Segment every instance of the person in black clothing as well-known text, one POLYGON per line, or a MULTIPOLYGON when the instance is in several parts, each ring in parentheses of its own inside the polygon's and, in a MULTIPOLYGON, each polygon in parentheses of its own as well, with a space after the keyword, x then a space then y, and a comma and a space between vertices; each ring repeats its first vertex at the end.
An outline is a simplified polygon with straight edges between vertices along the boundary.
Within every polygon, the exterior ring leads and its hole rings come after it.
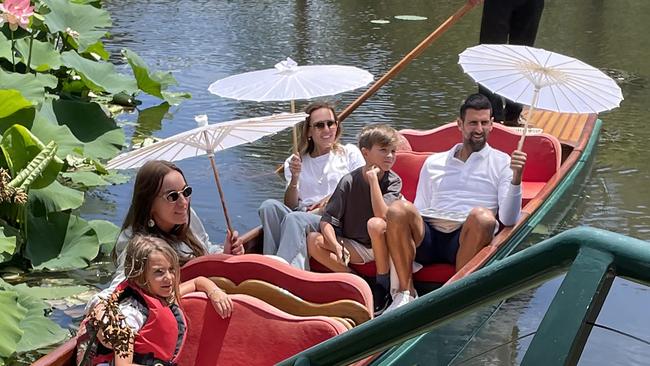
MULTIPOLYGON (((507 44, 533 46, 544 6, 544 0, 468 0, 468 4, 477 5, 484 1, 479 44, 507 44)), ((494 120, 509 125, 517 126, 522 106, 509 100, 505 99, 505 109, 501 97, 492 93, 486 88, 479 86, 479 93, 485 95, 490 99, 493 109, 494 120)))

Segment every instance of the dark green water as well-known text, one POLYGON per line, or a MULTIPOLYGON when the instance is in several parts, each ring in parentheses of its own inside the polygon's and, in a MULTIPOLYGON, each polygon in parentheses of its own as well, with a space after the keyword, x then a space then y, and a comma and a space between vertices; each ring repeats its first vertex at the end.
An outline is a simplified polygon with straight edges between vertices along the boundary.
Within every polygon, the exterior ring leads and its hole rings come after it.
MULTIPOLYGON (((191 91, 193 99, 171 109, 161 125, 137 125, 137 114, 120 116, 128 136, 141 133, 164 137, 196 127, 193 116, 207 113, 211 122, 264 115, 290 109, 287 103, 253 103, 219 98, 206 91, 212 81, 237 73, 268 68, 289 55, 300 64, 342 64, 363 67, 378 78, 459 7, 464 1, 303 1, 188 1, 105 1, 115 23, 109 47, 113 52, 128 46, 155 68, 172 70, 182 90, 191 91), (392 17, 407 14, 426 16, 426 21, 400 21, 392 17), (391 23, 378 25, 369 22, 374 19, 387 19, 391 23)), ((536 46, 572 56, 607 72, 619 82, 625 98, 620 108, 601 115, 604 125, 593 170, 579 198, 567 217, 557 225, 543 229, 530 240, 544 239, 551 233, 579 225, 590 225, 650 241, 650 163, 646 149, 650 134, 645 119, 650 111, 650 22, 650 3, 646 0, 547 0, 536 46)), ((343 140, 351 142, 364 123, 388 122, 397 128, 430 128, 452 120, 463 97, 477 89, 457 64, 459 53, 478 42, 480 9, 476 9, 452 28, 396 78, 392 80, 345 121, 343 140)), ((256 209, 265 198, 282 196, 283 184, 271 171, 289 154, 291 135, 287 132, 216 155, 234 226, 241 232, 258 225, 256 209)), ((508 302, 495 317, 494 326, 488 327, 466 351, 465 358, 489 349, 489 340, 507 341, 534 329, 560 281, 554 281, 508 302)), ((650 341, 650 320, 644 310, 650 299, 645 287, 618 279, 599 320, 650 341)), ((195 158, 179 162, 194 190, 192 205, 201 216, 212 239, 219 241, 224 237, 225 225, 207 158, 195 158)), ((647 364, 650 347, 611 332, 594 330, 580 364, 647 364)), ((89 193, 84 213, 86 218, 103 218, 120 225, 129 203, 132 187, 131 183, 89 193)), ((531 336, 508 346, 507 351, 496 350, 465 364, 517 364, 531 336)), ((72 274, 98 285, 108 281, 106 265, 72 274)), ((354 91, 331 98, 342 109, 363 91, 354 91)), ((158 104, 154 99, 145 99, 144 109, 158 104)), ((62 315, 61 324, 71 320, 62 315)))

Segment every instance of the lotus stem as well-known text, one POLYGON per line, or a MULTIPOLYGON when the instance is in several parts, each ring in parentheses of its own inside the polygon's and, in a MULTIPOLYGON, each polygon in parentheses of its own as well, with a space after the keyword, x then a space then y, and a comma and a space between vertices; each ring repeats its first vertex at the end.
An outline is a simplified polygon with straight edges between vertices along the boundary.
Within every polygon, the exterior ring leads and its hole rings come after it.
POLYGON ((12 63, 14 73, 16 71, 15 60, 15 45, 14 32, 12 29, 11 34, 11 43, 12 41, 11 49, 12 63))
POLYGON ((31 71, 30 64, 31 66, 32 49, 34 37, 34 33, 32 32, 30 35, 29 51, 27 63, 27 73, 30 73, 31 71))

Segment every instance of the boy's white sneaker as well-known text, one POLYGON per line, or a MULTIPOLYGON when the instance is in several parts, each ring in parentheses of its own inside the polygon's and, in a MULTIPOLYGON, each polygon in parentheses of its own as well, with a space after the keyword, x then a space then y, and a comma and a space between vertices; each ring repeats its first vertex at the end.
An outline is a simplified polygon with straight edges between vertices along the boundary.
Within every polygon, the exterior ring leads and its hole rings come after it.
POLYGON ((398 292, 394 295, 392 304, 384 311, 384 314, 392 311, 415 300, 415 298, 414 297, 410 295, 410 291, 406 291, 398 292))

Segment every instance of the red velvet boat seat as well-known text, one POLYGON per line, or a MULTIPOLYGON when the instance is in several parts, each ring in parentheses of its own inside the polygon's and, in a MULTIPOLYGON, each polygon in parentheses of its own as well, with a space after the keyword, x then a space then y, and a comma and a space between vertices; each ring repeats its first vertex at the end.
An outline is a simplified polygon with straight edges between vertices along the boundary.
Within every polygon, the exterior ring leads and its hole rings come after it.
MULTIPOLYGON (((527 160, 522 179, 523 200, 522 205, 524 206, 541 191, 547 181, 560 169, 562 152, 559 140, 551 135, 542 133, 527 136, 523 146, 523 151, 527 153, 527 160)), ((440 152, 448 150, 463 139, 456 123, 449 123, 431 130, 401 130, 400 133, 408 140, 413 152, 440 152)), ((512 129, 495 123, 488 139, 489 145, 509 155, 516 149, 521 134, 512 129)), ((403 158, 409 169, 413 169, 414 164, 420 161, 418 157, 407 156, 403 158)), ((416 173, 412 171, 405 172, 407 176, 400 175, 404 181, 408 181, 412 176, 416 174, 415 186, 416 188, 420 170, 416 173)), ((403 193, 409 199, 410 190, 415 189, 409 181, 403 193)), ((405 171, 406 169, 398 166, 400 158, 398 153, 398 160, 395 165, 394 170, 400 174, 398 170, 405 171)), ((413 199, 415 190, 413 190, 413 199)))
POLYGON ((250 254, 235 256, 223 254, 213 254, 192 259, 181 268, 181 280, 186 281, 198 276, 213 277, 225 277, 237 285, 247 280, 254 279, 262 280, 285 289, 290 289, 291 293, 306 301, 320 304, 345 299, 355 300, 368 308, 369 314, 373 314, 372 294, 366 282, 357 276, 341 273, 316 273, 300 270, 276 259, 261 255, 250 254))
MULTIPOLYGON (((462 140, 462 136, 455 122, 430 130, 413 130, 407 129, 399 131, 408 141, 411 149, 398 150, 393 170, 402 178, 402 195, 412 203, 416 193, 421 168, 426 160, 432 153, 447 151, 462 140)), ((542 190, 546 183, 559 170, 561 162, 561 146, 559 140, 554 136, 542 133, 527 136, 523 146, 523 151, 527 153, 527 160, 522 179, 522 206, 524 206, 542 190)), ((516 149, 521 134, 512 129, 495 123, 488 139, 489 145, 509 155, 516 149)), ((455 265, 441 263, 426 266, 414 274, 414 280, 422 282, 444 283, 455 274, 455 265)), ((374 277, 377 270, 373 262, 361 265, 350 264, 357 273, 365 277, 374 277)), ((328 272, 327 268, 312 259, 310 264, 313 271, 328 272)))
POLYGON ((332 318, 320 316, 308 317, 299 317, 285 313, 258 299, 244 295, 231 295, 234 306, 231 317, 223 319, 217 314, 207 297, 202 293, 192 293, 182 298, 182 308, 188 321, 188 331, 185 343, 179 355, 178 364, 200 366, 226 365, 230 366, 245 365, 273 365, 310 347, 344 332, 346 328, 338 321, 332 318))

